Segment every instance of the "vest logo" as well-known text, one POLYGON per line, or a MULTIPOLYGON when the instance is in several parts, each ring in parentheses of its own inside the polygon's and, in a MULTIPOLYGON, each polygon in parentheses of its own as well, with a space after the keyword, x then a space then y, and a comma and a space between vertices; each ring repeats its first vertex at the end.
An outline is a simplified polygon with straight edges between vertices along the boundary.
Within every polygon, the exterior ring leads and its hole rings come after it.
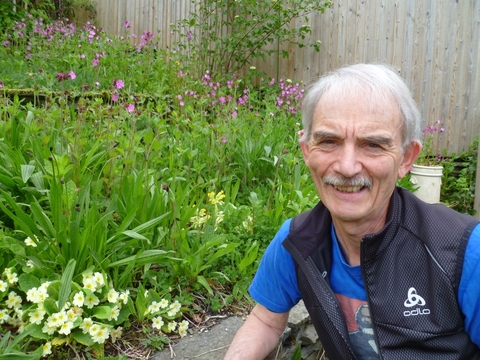
MULTIPOLYGON (((411 287, 408 291, 407 299, 405 300, 404 305, 407 308, 411 308, 417 306, 425 306, 426 304, 424 298, 417 294, 417 292, 415 288, 411 287)), ((412 316, 421 315, 425 315, 430 314, 430 309, 422 309, 419 307, 415 308, 417 309, 409 310, 405 310, 403 314, 404 314, 405 317, 412 316)))

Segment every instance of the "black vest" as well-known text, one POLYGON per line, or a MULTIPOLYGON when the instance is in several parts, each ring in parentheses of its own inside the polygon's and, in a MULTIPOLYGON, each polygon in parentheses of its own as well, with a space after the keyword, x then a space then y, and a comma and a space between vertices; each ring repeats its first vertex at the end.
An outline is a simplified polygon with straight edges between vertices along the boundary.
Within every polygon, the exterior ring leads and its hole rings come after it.
MULTIPOLYGON (((471 232, 478 222, 472 217, 460 214, 440 204, 431 205, 421 201, 408 191, 397 187, 390 202, 386 225, 379 233, 365 236, 361 244, 361 265, 375 337, 381 359, 480 359, 480 351, 464 330, 464 323, 457 297, 465 250, 471 232), (419 294, 424 301, 412 307, 412 301, 417 301, 419 294)), ((332 248, 331 231, 331 215, 321 202, 314 209, 293 219, 290 233, 282 244, 296 261, 297 277, 300 291, 315 328, 329 358, 334 360, 355 359, 342 310, 329 284, 332 248)))

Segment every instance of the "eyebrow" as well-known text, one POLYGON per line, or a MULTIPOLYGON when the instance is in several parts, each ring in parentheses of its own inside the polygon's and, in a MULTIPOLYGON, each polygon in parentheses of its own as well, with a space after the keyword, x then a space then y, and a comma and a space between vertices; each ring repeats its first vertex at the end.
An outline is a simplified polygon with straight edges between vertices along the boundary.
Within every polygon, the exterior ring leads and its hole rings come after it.
MULTIPOLYGON (((394 140, 391 137, 379 135, 375 135, 371 136, 368 136, 358 139, 362 142, 368 143, 372 143, 389 146, 393 144, 394 140)), ((333 139, 331 140, 341 139, 341 137, 333 133, 324 131, 317 131, 312 133, 312 142, 317 143, 327 139, 333 139)))

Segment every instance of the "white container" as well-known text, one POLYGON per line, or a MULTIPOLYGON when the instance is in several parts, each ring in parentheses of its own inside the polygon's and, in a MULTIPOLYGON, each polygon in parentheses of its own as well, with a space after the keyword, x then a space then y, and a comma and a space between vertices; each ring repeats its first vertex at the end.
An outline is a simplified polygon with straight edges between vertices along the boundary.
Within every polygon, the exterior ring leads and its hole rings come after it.
POLYGON ((428 203, 440 203, 441 182, 443 167, 441 166, 425 166, 413 164, 411 172, 411 182, 419 188, 414 192, 417 197, 424 201, 428 203))

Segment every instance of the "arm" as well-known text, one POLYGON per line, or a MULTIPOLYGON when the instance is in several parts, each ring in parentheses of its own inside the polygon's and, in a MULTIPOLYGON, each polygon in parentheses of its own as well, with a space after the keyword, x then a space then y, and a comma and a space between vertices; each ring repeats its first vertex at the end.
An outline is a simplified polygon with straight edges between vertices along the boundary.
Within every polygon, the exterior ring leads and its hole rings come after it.
POLYGON ((227 360, 245 360, 264 359, 269 353, 275 349, 279 341, 279 338, 285 329, 288 318, 288 313, 275 313, 270 311, 262 305, 257 304, 252 311, 245 322, 235 336, 224 359, 227 360))

